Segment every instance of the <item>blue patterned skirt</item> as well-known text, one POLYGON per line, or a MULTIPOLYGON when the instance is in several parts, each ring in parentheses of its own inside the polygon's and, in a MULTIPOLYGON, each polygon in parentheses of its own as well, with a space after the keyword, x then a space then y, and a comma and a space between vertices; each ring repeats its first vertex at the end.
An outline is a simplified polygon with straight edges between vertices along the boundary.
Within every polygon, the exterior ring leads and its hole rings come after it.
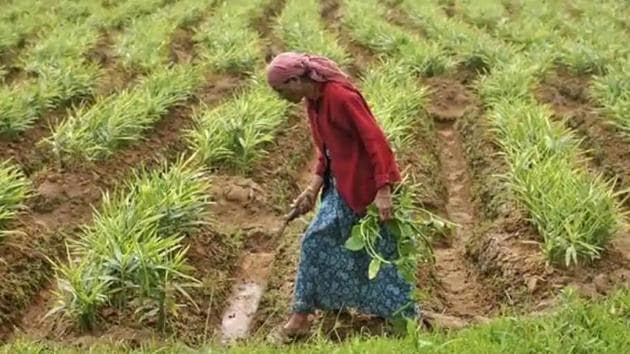
MULTIPOLYGON (((339 194, 332 178, 326 178, 319 211, 302 238, 299 266, 295 287, 294 312, 311 313, 316 309, 327 311, 335 311, 352 308, 366 314, 374 315, 389 319, 398 314, 412 318, 417 317, 417 309, 411 298, 413 286, 403 279, 393 265, 382 265, 376 278, 368 280, 369 255, 364 251, 352 251, 345 248, 345 243, 351 232, 352 227, 361 219, 346 203, 339 194)), ((394 237, 382 227, 381 238, 376 249, 387 259, 395 259, 397 250, 394 237)))

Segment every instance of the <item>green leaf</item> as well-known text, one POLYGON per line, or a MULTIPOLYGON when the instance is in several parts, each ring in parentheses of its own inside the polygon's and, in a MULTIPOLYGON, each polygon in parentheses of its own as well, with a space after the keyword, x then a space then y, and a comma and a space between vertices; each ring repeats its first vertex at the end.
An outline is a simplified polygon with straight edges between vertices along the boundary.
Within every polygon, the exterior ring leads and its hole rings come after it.
POLYGON ((369 265, 369 267, 368 276, 370 280, 374 279, 378 273, 380 269, 381 263, 379 259, 373 258, 375 259, 372 259, 369 265))
POLYGON ((345 246, 346 248, 353 251, 358 251, 364 248, 365 244, 361 233, 360 226, 356 225, 352 228, 351 237, 346 241, 345 246))
POLYGON ((385 225, 387 227, 388 231, 392 233, 396 240, 400 240, 402 235, 402 231, 400 226, 400 222, 396 219, 393 219, 386 222, 385 225))

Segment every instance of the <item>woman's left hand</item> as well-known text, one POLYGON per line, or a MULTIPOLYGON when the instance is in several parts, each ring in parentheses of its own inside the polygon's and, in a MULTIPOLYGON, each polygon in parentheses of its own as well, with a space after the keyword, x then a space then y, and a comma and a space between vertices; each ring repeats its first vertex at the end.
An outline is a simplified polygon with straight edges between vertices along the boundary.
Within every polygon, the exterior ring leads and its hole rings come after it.
POLYGON ((392 219, 393 215, 392 197, 389 185, 387 185, 378 190, 374 202, 375 205, 379 211, 379 217, 382 223, 392 219))

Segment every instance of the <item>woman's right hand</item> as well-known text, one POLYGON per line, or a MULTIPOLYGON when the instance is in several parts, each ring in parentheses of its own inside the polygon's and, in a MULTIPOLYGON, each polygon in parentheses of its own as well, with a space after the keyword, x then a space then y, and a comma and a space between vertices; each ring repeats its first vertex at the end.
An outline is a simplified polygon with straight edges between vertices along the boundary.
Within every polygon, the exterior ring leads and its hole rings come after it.
POLYGON ((302 192, 298 197, 294 199, 292 205, 291 203, 290 209, 295 209, 298 211, 298 215, 302 215, 307 213, 313 209, 315 205, 315 201, 316 195, 315 191, 309 187, 302 192))
POLYGON ((323 179, 320 175, 314 174, 309 185, 293 202, 290 207, 292 209, 296 209, 299 215, 306 214, 314 208, 316 202, 316 198, 323 184, 323 179))

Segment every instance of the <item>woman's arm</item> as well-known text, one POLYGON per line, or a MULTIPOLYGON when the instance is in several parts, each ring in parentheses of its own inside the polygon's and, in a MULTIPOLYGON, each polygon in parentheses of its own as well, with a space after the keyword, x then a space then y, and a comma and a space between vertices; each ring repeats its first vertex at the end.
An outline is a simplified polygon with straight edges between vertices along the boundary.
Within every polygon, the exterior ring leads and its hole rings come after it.
POLYGON ((375 182, 377 193, 374 202, 379 211, 380 220, 385 221, 391 219, 393 213, 391 191, 390 185, 398 181, 392 177, 393 175, 391 169, 396 168, 395 157, 385 135, 373 116, 362 97, 355 92, 348 91, 338 97, 342 100, 339 105, 340 109, 339 113, 341 117, 345 117, 356 130, 366 149, 370 158, 375 174, 375 182))
POLYGON ((336 116, 345 118, 353 126, 360 138, 368 154, 374 170, 375 182, 376 189, 378 190, 397 181, 392 179, 391 169, 396 167, 394 154, 383 131, 367 107, 366 104, 360 95, 352 91, 345 91, 338 96, 339 102, 339 111, 336 116))

